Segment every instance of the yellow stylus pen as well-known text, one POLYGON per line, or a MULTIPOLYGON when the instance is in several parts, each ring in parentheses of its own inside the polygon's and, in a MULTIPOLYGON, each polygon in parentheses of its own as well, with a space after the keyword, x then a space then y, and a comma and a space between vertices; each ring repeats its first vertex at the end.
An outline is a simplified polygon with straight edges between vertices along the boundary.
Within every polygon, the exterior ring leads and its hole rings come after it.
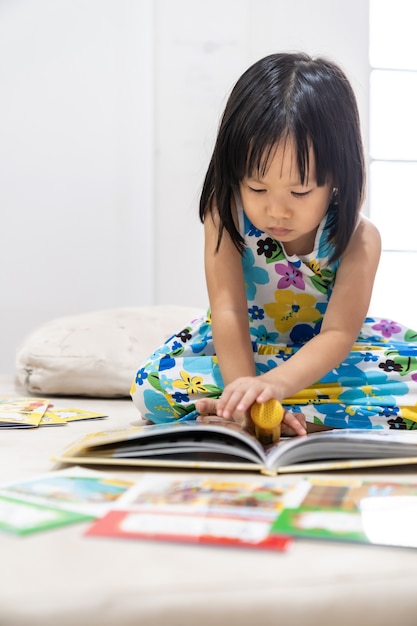
POLYGON ((252 406, 250 411, 251 417, 255 427, 255 434, 258 440, 264 445, 269 445, 278 442, 281 434, 281 425, 284 415, 284 410, 280 402, 275 399, 271 399, 262 403, 255 402, 252 406))

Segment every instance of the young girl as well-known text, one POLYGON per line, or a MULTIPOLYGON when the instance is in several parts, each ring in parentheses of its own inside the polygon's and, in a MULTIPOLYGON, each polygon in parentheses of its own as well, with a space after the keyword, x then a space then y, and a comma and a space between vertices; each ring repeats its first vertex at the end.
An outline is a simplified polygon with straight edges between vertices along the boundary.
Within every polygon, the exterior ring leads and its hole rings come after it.
POLYGON ((330 61, 301 54, 272 54, 252 65, 238 80, 227 102, 201 195, 200 214, 205 233, 205 266, 210 308, 206 316, 196 320, 173 336, 140 367, 132 388, 132 398, 144 417, 153 422, 195 418, 200 414, 213 414, 251 426, 249 414, 251 404, 277 398, 286 408, 282 433, 302 435, 313 428, 417 428, 417 333, 391 321, 366 317, 380 254, 380 239, 377 229, 359 212, 363 199, 365 172, 357 105, 352 89, 342 70, 330 61))

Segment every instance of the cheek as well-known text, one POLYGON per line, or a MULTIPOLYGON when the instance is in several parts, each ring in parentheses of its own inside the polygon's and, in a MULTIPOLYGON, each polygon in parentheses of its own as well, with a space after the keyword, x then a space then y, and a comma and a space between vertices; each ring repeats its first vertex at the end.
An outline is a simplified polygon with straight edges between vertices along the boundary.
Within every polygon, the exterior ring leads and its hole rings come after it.
POLYGON ((316 216, 320 218, 325 216, 328 210, 330 202, 330 196, 327 192, 322 193, 320 197, 317 198, 312 209, 312 213, 316 216))
POLYGON ((333 187, 331 186, 326 186, 323 195, 323 201, 327 208, 329 206, 332 200, 333 196, 333 187))
POLYGON ((257 228, 264 231, 264 218, 263 220, 264 212, 261 205, 258 199, 250 197, 246 199, 247 198, 242 197, 242 205, 246 216, 251 223, 257 228))
POLYGON ((250 219, 260 217, 262 214, 262 202, 258 197, 251 195, 246 194, 242 199, 242 204, 245 212, 250 219))
POLYGON ((246 213, 256 211, 256 209, 259 203, 258 204, 258 199, 255 194, 248 193, 247 191, 242 191, 241 194, 241 199, 243 207, 246 213))

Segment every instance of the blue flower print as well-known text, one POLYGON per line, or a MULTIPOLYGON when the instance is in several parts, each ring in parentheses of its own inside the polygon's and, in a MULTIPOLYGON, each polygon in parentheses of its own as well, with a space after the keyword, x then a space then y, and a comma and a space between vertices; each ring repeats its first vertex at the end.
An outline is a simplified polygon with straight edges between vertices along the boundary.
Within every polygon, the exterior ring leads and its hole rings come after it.
POLYGON ((181 343, 175 340, 171 347, 171 349, 174 353, 175 352, 179 350, 183 347, 181 343))
MULTIPOLYGON (((392 381, 385 382, 381 380, 378 385, 372 385, 367 382, 363 384, 363 386, 345 390, 339 396, 339 400, 348 405, 367 406, 395 406, 399 401, 394 398, 397 396, 406 395, 408 392, 408 386, 404 383, 396 381, 392 381)), ((385 379, 389 378, 385 376, 385 379)))
POLYGON ((270 359, 265 363, 255 362, 256 372, 258 374, 262 374, 267 372, 277 367, 277 362, 271 359, 270 359))
POLYGON ((368 362, 373 361, 373 362, 378 361, 378 356, 375 355, 369 352, 364 352, 366 353, 361 353, 364 362, 368 362))
POLYGON ((151 357, 152 361, 154 360, 158 360, 165 355, 166 355, 170 354, 171 350, 171 348, 168 344, 169 340, 166 341, 168 342, 166 342, 153 353, 151 357))
POLYGON ((265 326, 266 325, 261 325, 256 328, 250 326, 250 331, 251 335, 255 337, 258 342, 263 343, 273 344, 277 342, 280 333, 274 331, 270 333, 265 326))
POLYGON ((143 367, 137 372, 135 380, 137 384, 141 386, 146 379, 148 378, 148 374, 143 367))
POLYGON ((185 397, 186 394, 179 392, 182 397, 180 402, 172 406, 166 397, 159 392, 152 390, 145 390, 143 397, 144 403, 149 412, 145 413, 144 417, 154 423, 170 423, 180 421, 195 420, 198 415, 192 404, 187 407, 182 407, 181 402, 186 402, 185 397))
POLYGON ((287 361, 294 353, 298 349, 283 348, 278 351, 276 358, 282 361, 287 361))
POLYGON ((189 402, 190 399, 188 395, 184 393, 179 392, 175 392, 172 397, 173 397, 174 401, 179 403, 184 402, 189 402))
POLYGON ((389 406, 391 407, 383 407, 379 414, 381 416, 389 418, 396 417, 398 416, 399 408, 398 406, 392 407, 394 406, 389 406))
POLYGON ((211 337, 207 336, 203 337, 201 337, 192 342, 191 347, 193 353, 196 354, 203 352, 207 345, 211 337))
POLYGON ((221 389, 224 389, 224 381, 223 381, 219 365, 215 362, 213 362, 213 367, 212 374, 214 382, 217 387, 221 389))
POLYGON ((246 247, 242 256, 242 262, 245 284, 246 293, 248 301, 254 300, 256 293, 256 284, 267 284, 269 281, 269 277, 268 272, 264 269, 254 265, 255 261, 253 251, 246 247))
POLYGON ((317 301, 315 306, 316 308, 320 313, 322 317, 323 317, 327 309, 328 303, 326 302, 321 302, 317 301))
MULTIPOLYGON (((319 242, 317 255, 317 259, 325 259, 331 256, 331 254, 333 247, 332 243, 329 240, 329 230, 327 227, 329 224, 329 220, 333 218, 329 215, 324 228, 321 234, 319 242)), ((338 260, 328 265, 328 268, 334 272, 336 272, 340 264, 340 260, 338 260)))
POLYGON ((176 362, 174 358, 173 358, 168 354, 167 354, 160 359, 159 368, 159 372, 163 371, 174 368, 176 362))
POLYGON ((334 428, 349 428, 372 429, 372 423, 370 418, 375 415, 375 407, 354 407, 330 403, 328 404, 320 404, 315 406, 315 410, 319 413, 325 416, 323 422, 324 425, 334 428))
POLYGON ((210 323, 206 320, 200 326, 198 332, 195 336, 191 344, 191 349, 194 354, 197 354, 203 352, 207 346, 207 345, 212 343, 212 327, 210 323))
POLYGON ((211 323, 209 323, 206 319, 200 326, 198 331, 199 335, 201 335, 205 336, 210 335, 211 337, 211 323))
POLYGON ((182 367, 186 372, 194 374, 211 374, 213 366, 213 361, 212 357, 201 356, 199 357, 194 357, 184 358, 183 362, 182 367))
POLYGON ((359 362, 363 359, 359 352, 354 352, 349 354, 349 362, 343 362, 336 368, 335 368, 322 378, 322 382, 328 383, 329 382, 337 382, 342 385, 362 385, 368 383, 367 374, 354 364, 359 362))
POLYGON ((324 415, 323 424, 334 428, 346 428, 348 416, 345 409, 345 406, 337 404, 321 404, 315 405, 314 409, 320 414, 324 415))
POLYGON ((261 320, 265 319, 264 318, 264 309, 258 307, 258 306, 254 305, 254 306, 248 309, 248 310, 250 317, 250 321, 261 320))
POLYGON ((263 233, 264 232, 260 230, 255 227, 249 220, 246 215, 245 213, 244 215, 244 230, 245 234, 249 236, 260 237, 263 233))
POLYGON ((146 413, 144 417, 154 423, 162 423, 171 422, 175 416, 171 406, 162 394, 152 390, 145 390, 143 398, 146 408, 151 412, 146 413))
POLYGON ((307 324, 298 324, 290 331, 290 338, 293 344, 302 344, 307 342, 313 337, 318 334, 319 330, 316 331, 315 328, 307 324))
POLYGON ((328 258, 331 254, 332 247, 329 241, 328 234, 328 229, 324 228, 321 234, 318 246, 317 258, 319 259, 324 258, 328 258))
POLYGON ((168 391, 172 389, 172 385, 173 379, 169 379, 166 375, 160 373, 159 378, 159 382, 163 391, 168 391))

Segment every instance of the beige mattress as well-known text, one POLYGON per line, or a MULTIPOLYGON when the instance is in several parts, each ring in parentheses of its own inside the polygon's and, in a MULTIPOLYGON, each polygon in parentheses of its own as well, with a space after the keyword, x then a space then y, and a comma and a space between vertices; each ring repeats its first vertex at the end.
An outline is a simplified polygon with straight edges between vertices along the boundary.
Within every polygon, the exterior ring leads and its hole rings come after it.
MULTIPOLYGON (((295 541, 287 553, 280 553, 103 538, 83 537, 86 524, 77 524, 20 538, 0 533, 1 574, 0 597, 0 626, 231 626, 309 626, 391 625, 414 626, 417 622, 417 551, 309 541, 295 541)), ((76 399, 55 398, 56 406, 70 406, 108 413, 107 421, 76 422, 65 426, 0 432, 0 483, 25 478, 59 468, 49 459, 80 435, 97 430, 130 425, 139 418, 130 400, 76 399)), ((407 468, 368 474, 380 478, 417 479, 407 468)), ((0 395, 23 395, 15 390, 11 380, 3 377, 0 381, 0 395)), ((141 470, 113 471, 120 476, 137 476, 141 470)), ((278 477, 276 481, 288 481, 288 477, 278 477)))

